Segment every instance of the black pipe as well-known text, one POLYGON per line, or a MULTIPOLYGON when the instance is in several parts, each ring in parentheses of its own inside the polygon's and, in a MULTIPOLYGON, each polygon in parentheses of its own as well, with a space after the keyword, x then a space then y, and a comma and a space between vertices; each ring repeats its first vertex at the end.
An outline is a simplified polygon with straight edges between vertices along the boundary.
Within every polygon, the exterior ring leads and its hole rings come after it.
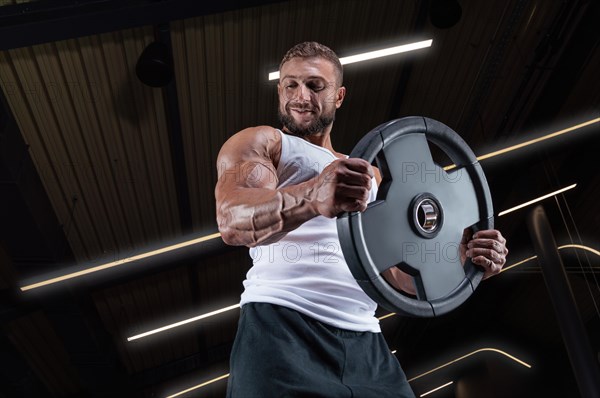
POLYGON ((600 373, 599 366, 592 352, 591 346, 577 307, 574 298, 549 222, 542 206, 538 206, 529 214, 527 222, 529 231, 542 271, 547 288, 556 313, 558 322, 577 383, 582 397, 589 398, 600 398, 600 373))

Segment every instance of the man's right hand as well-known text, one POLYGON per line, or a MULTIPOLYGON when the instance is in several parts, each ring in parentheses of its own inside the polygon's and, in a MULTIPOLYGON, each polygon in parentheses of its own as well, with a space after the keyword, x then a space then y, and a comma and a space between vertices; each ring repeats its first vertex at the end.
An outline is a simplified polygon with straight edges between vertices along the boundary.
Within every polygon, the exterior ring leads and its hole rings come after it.
POLYGON ((347 159, 337 159, 325 168, 319 176, 315 178, 314 183, 315 194, 313 201, 315 207, 318 213, 328 218, 332 218, 343 212, 358 211, 364 211, 367 207, 367 203, 374 173, 372 167, 366 160, 358 158, 349 158, 347 159))

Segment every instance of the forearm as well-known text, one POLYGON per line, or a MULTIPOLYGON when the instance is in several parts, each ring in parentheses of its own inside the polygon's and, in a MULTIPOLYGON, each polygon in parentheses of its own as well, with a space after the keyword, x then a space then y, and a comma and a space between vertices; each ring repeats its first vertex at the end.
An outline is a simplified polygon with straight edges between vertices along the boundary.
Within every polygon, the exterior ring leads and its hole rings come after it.
POLYGON ((408 274, 404 272, 396 267, 392 267, 382 273, 385 279, 395 288, 404 292, 412 295, 416 295, 416 290, 414 284, 413 278, 408 274))
POLYGON ((279 189, 251 188, 239 188, 230 191, 225 199, 217 202, 221 204, 217 210, 217 220, 223 240, 229 245, 243 245, 251 247, 276 242, 288 233, 319 214, 312 202, 314 195, 314 183, 310 180, 303 183, 279 189))

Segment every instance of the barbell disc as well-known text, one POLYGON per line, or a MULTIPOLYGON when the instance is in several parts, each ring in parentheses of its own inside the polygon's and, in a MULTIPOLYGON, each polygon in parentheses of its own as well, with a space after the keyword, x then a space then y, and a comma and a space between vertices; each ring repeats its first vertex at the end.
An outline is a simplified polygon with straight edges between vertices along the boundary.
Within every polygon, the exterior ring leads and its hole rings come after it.
POLYGON ((364 159, 378 167, 382 177, 376 200, 370 203, 365 211, 341 213, 336 220, 342 250, 351 272, 359 285, 377 303, 390 311, 408 316, 433 317, 447 313, 462 304, 472 293, 482 279, 483 270, 468 260, 462 265, 459 248, 464 228, 470 228, 474 231, 493 228, 493 208, 490 191, 483 171, 473 152, 461 137, 446 125, 426 117, 406 117, 382 124, 363 137, 349 155, 364 159), (416 297, 397 290, 385 280, 381 273, 395 266, 413 277, 416 293, 416 297), (435 143, 457 166, 447 172, 433 160, 428 142, 435 143))

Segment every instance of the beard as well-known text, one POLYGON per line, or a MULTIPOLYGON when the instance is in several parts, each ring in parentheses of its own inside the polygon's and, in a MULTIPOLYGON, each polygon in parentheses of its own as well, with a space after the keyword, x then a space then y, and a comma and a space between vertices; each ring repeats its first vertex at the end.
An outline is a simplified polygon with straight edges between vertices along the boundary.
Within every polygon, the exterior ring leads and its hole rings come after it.
POLYGON ((278 108, 278 115, 280 123, 291 133, 298 136, 303 137, 320 134, 324 131, 324 129, 335 121, 335 109, 328 113, 322 113, 319 117, 314 120, 307 126, 299 126, 294 119, 287 104, 285 108, 286 113, 282 113, 281 108, 278 108))

